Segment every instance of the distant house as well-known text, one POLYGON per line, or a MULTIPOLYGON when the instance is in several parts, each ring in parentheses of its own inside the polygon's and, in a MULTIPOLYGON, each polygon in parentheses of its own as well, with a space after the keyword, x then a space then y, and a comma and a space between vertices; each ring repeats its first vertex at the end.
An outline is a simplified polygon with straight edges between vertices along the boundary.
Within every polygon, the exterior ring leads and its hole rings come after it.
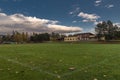
POLYGON ((105 36, 101 37, 100 38, 101 41, 105 41, 105 36))
POLYGON ((70 42, 69 41, 71 42, 72 41, 79 41, 78 37, 76 36, 72 36, 70 37, 66 37, 65 36, 64 41, 70 42))
POLYGON ((96 38, 95 39, 95 34, 91 33, 79 33, 81 34, 76 34, 81 42, 81 40, 95 40, 96 38))
POLYGON ((64 40, 65 41, 92 41, 96 40, 95 35, 91 33, 78 33, 80 34, 76 34, 74 35, 69 37, 65 37, 64 40))

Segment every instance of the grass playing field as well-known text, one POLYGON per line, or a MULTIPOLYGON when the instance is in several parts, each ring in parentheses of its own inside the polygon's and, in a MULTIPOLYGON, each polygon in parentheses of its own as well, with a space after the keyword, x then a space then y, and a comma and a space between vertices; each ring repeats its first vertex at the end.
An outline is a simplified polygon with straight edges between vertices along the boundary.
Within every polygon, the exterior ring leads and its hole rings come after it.
POLYGON ((31 44, 11 45, 0 45, 0 80, 120 80, 120 45, 118 44, 79 44, 61 43, 43 43, 39 44, 31 44))

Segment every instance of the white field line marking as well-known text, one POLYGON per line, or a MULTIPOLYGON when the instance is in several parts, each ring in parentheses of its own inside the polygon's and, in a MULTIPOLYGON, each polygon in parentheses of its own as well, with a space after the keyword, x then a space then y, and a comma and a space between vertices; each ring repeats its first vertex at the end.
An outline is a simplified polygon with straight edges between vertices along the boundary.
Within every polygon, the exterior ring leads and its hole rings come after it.
POLYGON ((88 69, 88 68, 98 66, 106 62, 108 62, 108 61, 118 57, 120 57, 120 56, 114 56, 116 57, 109 56, 113 58, 105 59, 104 60, 99 62, 99 63, 88 65, 88 66, 74 71, 65 73, 60 76, 63 77, 71 75, 74 73, 75 73, 88 69))
POLYGON ((15 60, 11 59, 1 56, 0 57, 0 58, 8 61, 9 62, 10 62, 21 65, 21 66, 29 68, 33 70, 35 70, 43 73, 48 74, 52 76, 57 77, 60 75, 52 73, 51 73, 47 71, 45 71, 36 67, 33 67, 29 65, 25 64, 15 60))

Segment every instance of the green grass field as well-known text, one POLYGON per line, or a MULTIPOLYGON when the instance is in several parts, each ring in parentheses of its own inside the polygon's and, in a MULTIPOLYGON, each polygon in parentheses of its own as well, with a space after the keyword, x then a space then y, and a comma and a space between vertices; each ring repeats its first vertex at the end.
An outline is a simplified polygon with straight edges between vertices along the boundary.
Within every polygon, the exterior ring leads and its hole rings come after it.
POLYGON ((58 43, 43 43, 39 44, 31 44, 11 45, 0 45, 0 80, 120 80, 120 45, 118 44, 82 44, 58 43))

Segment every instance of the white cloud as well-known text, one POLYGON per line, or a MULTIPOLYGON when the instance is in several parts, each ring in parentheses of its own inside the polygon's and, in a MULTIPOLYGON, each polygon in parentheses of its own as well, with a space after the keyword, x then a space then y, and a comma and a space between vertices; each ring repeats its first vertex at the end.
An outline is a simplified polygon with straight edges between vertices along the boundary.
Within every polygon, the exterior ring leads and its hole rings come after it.
POLYGON ((77 21, 72 21, 72 23, 77 23, 77 21))
POLYGON ((102 2, 102 0, 96 0, 95 3, 97 4, 102 2))
POLYGON ((96 20, 89 20, 86 19, 82 20, 82 22, 96 22, 96 20))
POLYGON ((101 17, 95 14, 90 14, 82 12, 81 12, 77 15, 85 20, 82 21, 85 22, 97 22, 95 21, 101 17))
POLYGON ((113 8, 115 6, 113 4, 109 4, 109 5, 104 6, 107 8, 113 8))
POLYGON ((0 16, 4 16, 2 17, 8 16, 4 13, 0 13, 0 16))
POLYGON ((54 31, 61 32, 70 32, 81 31, 82 29, 78 27, 71 26, 67 27, 69 26, 58 25, 54 24, 55 25, 49 24, 48 23, 48 28, 54 31))
POLYGON ((81 8, 77 7, 72 11, 68 13, 71 15, 75 15, 74 16, 79 13, 80 9, 81 8))
MULTIPOLYGON (((94 3, 95 6, 100 6, 103 2, 103 0, 96 0, 94 3)), ((113 8, 114 6, 115 5, 111 4, 108 3, 107 5, 103 5, 104 7, 109 8, 113 8)))
POLYGON ((102 1, 103 0, 96 0, 94 5, 97 6, 101 5, 102 1))
POLYGON ((120 27, 120 23, 114 23, 114 25, 118 25, 116 26, 120 27))
POLYGON ((72 15, 73 13, 74 12, 70 12, 68 13, 72 15))
POLYGON ((29 32, 53 32, 51 31, 58 32, 75 32, 83 30, 81 29, 83 28, 72 26, 66 26, 57 24, 60 22, 55 20, 42 19, 34 17, 29 16, 25 16, 22 14, 16 14, 8 15, 4 13, 0 13, 0 32, 2 33, 6 33, 6 32, 8 33, 14 31, 12 30, 16 30, 20 32, 26 31, 29 32))
POLYGON ((80 17, 85 18, 83 19, 95 20, 101 17, 95 14, 90 14, 82 12, 81 12, 77 15, 80 17))
POLYGON ((89 22, 89 20, 85 20, 87 19, 83 20, 81 21, 83 22, 89 22))

